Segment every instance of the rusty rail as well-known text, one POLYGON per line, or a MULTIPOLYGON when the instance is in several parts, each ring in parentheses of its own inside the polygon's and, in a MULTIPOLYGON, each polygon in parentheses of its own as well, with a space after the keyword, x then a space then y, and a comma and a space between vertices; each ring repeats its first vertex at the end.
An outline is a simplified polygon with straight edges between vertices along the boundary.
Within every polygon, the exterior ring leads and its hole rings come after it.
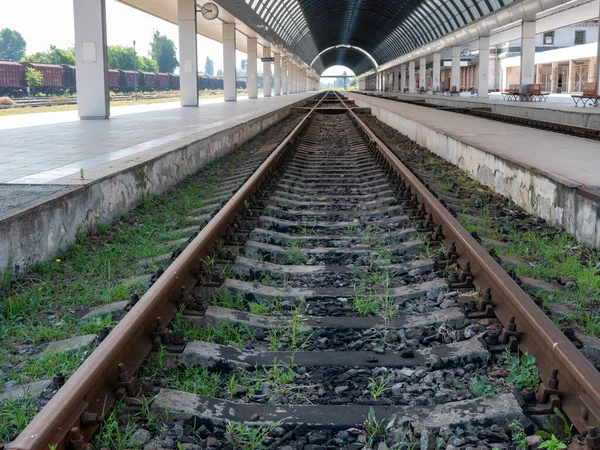
POLYGON ((133 376, 153 347, 158 317, 165 326, 176 313, 183 287, 188 295, 198 283, 198 270, 202 259, 211 253, 215 244, 221 241, 228 226, 242 210, 245 200, 253 194, 290 145, 296 141, 311 120, 315 109, 319 106, 320 100, 227 203, 213 218, 135 305, 49 402, 34 418, 8 448, 24 450, 47 449, 53 445, 58 450, 66 448, 82 448, 98 428, 102 420, 118 399, 133 403, 140 390, 137 381, 128 378, 129 373, 133 376))
POLYGON ((549 380, 558 369, 558 383, 544 381, 538 390, 538 397, 554 406, 559 405, 582 435, 600 433, 596 427, 600 426, 600 374, 535 303, 471 235, 462 226, 425 186, 361 120, 340 98, 372 149, 381 155, 405 183, 409 185, 412 192, 424 206, 427 213, 432 215, 434 223, 442 226, 443 240, 447 246, 456 245, 456 260, 463 268, 470 264, 474 282, 482 289, 490 288, 493 297, 494 313, 506 328, 513 317, 519 332, 518 344, 520 349, 534 355, 542 380, 549 380))

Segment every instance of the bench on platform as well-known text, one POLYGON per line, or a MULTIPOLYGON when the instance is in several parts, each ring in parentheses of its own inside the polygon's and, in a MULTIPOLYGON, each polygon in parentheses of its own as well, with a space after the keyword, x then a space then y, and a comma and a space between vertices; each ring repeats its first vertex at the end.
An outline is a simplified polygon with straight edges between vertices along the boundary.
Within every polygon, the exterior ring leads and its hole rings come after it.
POLYGON ((589 83, 584 83, 584 87, 582 95, 572 95, 576 108, 581 101, 583 108, 588 104, 591 106, 598 106, 598 100, 600 97, 598 94, 598 84, 594 82, 589 83))
POLYGON ((527 101, 542 101, 546 102, 549 95, 549 93, 545 93, 541 92, 541 84, 529 84, 527 87, 527 91, 525 99, 527 101))
POLYGON ((512 100, 519 100, 521 96, 520 91, 520 85, 516 84, 511 84, 508 89, 504 92, 501 92, 501 97, 502 95, 503 100, 511 101, 512 100))

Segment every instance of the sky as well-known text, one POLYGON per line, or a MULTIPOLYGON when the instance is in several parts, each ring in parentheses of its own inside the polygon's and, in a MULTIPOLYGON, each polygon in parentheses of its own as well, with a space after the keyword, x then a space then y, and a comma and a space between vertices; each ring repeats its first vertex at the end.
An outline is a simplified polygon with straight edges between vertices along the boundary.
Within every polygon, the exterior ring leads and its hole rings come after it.
MULTIPOLYGON (((22 34, 27 44, 27 54, 48 50, 50 44, 63 48, 73 47, 74 38, 73 15, 73 0, 27 0, 25 10, 23 1, 7 0, 0 0, 0 28, 10 28, 22 34)), ((139 55, 147 56, 150 49, 150 42, 155 29, 179 45, 179 36, 176 25, 137 10, 114 0, 106 0, 106 30, 108 45, 118 45, 131 46, 136 40, 136 50, 139 55)), ((198 35, 198 67, 202 72, 207 56, 213 60, 215 73, 223 67, 223 47, 220 43, 198 35)), ((346 68, 339 66, 328 69, 327 73, 342 73, 346 68)), ((247 58, 245 53, 237 52, 237 65, 240 66, 241 60, 247 58)))

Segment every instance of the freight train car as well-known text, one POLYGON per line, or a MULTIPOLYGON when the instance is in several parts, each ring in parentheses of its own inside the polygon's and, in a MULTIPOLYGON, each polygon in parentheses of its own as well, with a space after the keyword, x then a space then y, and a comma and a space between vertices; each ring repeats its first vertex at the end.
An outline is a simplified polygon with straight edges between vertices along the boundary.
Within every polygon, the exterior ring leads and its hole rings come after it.
POLYGON ((23 77, 23 65, 19 63, 10 61, 0 61, 0 96, 22 97, 26 92, 23 77))
MULTIPOLYGON (((41 64, 39 63, 23 62, 24 72, 28 67, 39 71, 42 75, 42 81, 40 86, 35 87, 35 92, 39 92, 48 95, 60 94, 64 92, 63 81, 63 66, 52 64, 41 64)), ((22 85, 26 85, 24 81, 22 85)))
POLYGON ((157 83, 156 82, 157 75, 153 72, 138 71, 138 77, 139 83, 138 88, 142 88, 139 90, 150 91, 155 91, 157 83))
POLYGON ((159 90, 168 90, 169 88, 169 74, 167 73, 156 73, 156 89, 159 90))
POLYGON ((180 88, 180 77, 179 75, 169 74, 169 85, 170 89, 177 90, 181 89, 180 88))

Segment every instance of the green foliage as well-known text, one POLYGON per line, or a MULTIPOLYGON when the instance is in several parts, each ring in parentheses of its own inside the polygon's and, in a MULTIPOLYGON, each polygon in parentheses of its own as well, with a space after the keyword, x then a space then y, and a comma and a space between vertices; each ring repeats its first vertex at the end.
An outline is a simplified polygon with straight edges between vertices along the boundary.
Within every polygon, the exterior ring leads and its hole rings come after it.
MULTIPOLYGON (((561 410, 555 407, 553 409, 556 415, 562 420, 563 424, 563 431, 567 439, 567 443, 571 442, 573 425, 569 421, 565 414, 561 410)), ((544 430, 539 430, 535 433, 545 439, 551 439, 556 432, 556 428, 554 426, 547 424, 544 425, 544 430)))
POLYGON ((214 75, 214 64, 212 60, 207 56, 205 63, 205 67, 204 71, 205 75, 212 76, 214 75))
POLYGON ((60 64, 75 65, 75 56, 74 49, 61 49, 53 45, 49 45, 49 50, 43 52, 39 52, 28 55, 25 59, 26 61, 33 62, 49 64, 60 64))
POLYGON ((15 61, 20 61, 25 56, 26 46, 25 40, 19 32, 8 28, 0 29, 0 59, 5 59, 15 61))
POLYGON ((39 71, 31 67, 27 67, 25 70, 25 79, 27 86, 32 87, 40 86, 43 81, 43 74, 39 71))
POLYGON ((135 70, 154 72, 157 72, 159 67, 156 61, 147 57, 137 55, 133 47, 117 45, 108 47, 108 64, 110 69, 135 70))
POLYGON ((137 59, 137 67, 136 65, 137 70, 149 72, 157 72, 159 71, 159 67, 156 61, 147 57, 143 56, 138 56, 137 59))
POLYGON ((22 431, 36 413, 34 398, 28 393, 26 397, 20 400, 4 399, 0 403, 0 443, 12 440, 14 436, 22 431))
POLYGON ((369 386, 371 394, 374 399, 381 397, 383 393, 391 389, 389 382, 394 378, 393 374, 389 374, 387 377, 381 376, 378 379, 372 378, 369 379, 369 386))
POLYGON ((306 255, 300 247, 298 242, 293 242, 289 249, 287 249, 284 255, 284 260, 283 262, 287 264, 300 265, 305 263, 307 259, 306 255))
POLYGON ((550 438, 541 443, 541 444, 537 447, 541 449, 554 450, 559 450, 566 449, 567 445, 561 441, 553 434, 552 434, 550 438))
POLYGON ((226 425, 226 436, 229 442, 235 449, 256 450, 270 448, 262 443, 270 432, 281 423, 281 421, 271 424, 264 424, 257 427, 246 425, 240 422, 231 422, 226 425))
POLYGON ((511 430, 512 438, 512 443, 522 450, 528 450, 528 442, 521 422, 517 420, 513 420, 509 425, 509 429, 511 430))
POLYGON ((492 386, 487 384, 487 381, 485 377, 478 378, 474 377, 469 384, 469 389, 475 398, 484 397, 491 397, 496 393, 496 389, 492 386))
POLYGON ((526 352, 520 357, 511 355, 509 350, 507 348, 505 355, 506 370, 509 372, 508 381, 514 384, 517 388, 521 389, 527 387, 536 387, 539 381, 539 375, 537 367, 535 365, 535 357, 526 352))
POLYGON ((157 65, 157 69, 152 71, 166 72, 171 73, 179 65, 176 56, 176 48, 174 42, 166 36, 160 34, 159 30, 155 30, 153 36, 151 44, 150 42, 152 59, 157 65))
POLYGON ((375 413, 371 408, 363 425, 364 430, 367 436, 367 441, 366 446, 371 447, 377 437, 384 438, 386 433, 394 424, 396 420, 396 414, 393 414, 389 419, 385 419, 377 420, 375 413))

